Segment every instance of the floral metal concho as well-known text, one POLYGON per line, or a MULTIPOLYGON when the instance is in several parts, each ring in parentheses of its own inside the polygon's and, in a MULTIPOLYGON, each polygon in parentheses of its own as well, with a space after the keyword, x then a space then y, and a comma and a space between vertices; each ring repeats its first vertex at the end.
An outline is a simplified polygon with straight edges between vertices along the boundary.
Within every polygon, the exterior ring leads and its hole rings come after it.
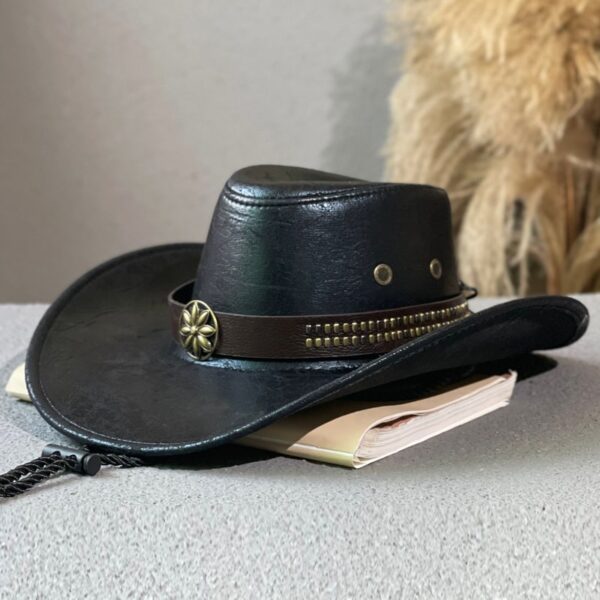
POLYGON ((204 302, 197 300, 192 300, 182 309, 179 325, 179 334, 181 343, 188 355, 197 360, 207 360, 213 353, 217 345, 219 331, 217 319, 211 308, 204 302))

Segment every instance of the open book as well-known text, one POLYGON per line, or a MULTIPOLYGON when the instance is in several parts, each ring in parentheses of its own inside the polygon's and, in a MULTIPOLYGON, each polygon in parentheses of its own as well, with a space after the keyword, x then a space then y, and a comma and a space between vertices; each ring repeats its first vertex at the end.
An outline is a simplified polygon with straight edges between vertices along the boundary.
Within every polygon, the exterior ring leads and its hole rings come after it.
MULTIPOLYGON (((375 400, 341 399, 313 407, 278 421, 235 442, 239 444, 268 450, 283 454, 355 468, 359 468, 463 424, 508 404, 515 384, 516 373, 510 372, 502 375, 472 377, 465 381, 442 388, 432 395, 399 403, 379 402, 375 400)), ((25 379, 24 365, 20 365, 12 374, 5 388, 9 394, 23 400, 29 400, 25 379)))

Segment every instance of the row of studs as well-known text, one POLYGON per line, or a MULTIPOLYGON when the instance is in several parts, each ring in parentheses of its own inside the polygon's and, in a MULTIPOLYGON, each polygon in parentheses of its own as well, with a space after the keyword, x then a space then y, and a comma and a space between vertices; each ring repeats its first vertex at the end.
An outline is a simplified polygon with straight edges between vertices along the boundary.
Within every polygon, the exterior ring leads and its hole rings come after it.
POLYGON ((359 335, 309 338, 305 339, 305 346, 310 349, 323 347, 356 346, 368 344, 373 344, 396 341, 418 337, 453 323, 463 318, 468 315, 464 314, 455 318, 449 320, 411 328, 388 331, 384 333, 375 333, 359 335))
POLYGON ((306 324, 306 336, 314 335, 319 336, 323 334, 355 333, 362 333, 382 331, 393 331, 403 326, 439 321, 443 321, 463 316, 468 310, 467 301, 454 307, 411 314, 407 315, 376 320, 347 322, 341 322, 318 324, 306 324))

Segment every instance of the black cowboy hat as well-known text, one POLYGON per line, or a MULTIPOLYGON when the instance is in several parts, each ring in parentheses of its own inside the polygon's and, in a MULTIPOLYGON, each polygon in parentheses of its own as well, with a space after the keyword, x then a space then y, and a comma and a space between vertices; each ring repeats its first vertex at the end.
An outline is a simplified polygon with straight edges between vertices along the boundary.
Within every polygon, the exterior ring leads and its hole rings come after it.
POLYGON ((442 189, 424 185, 374 183, 301 168, 277 166, 254 166, 237 171, 228 181, 218 201, 206 244, 177 244, 149 248, 114 258, 83 275, 52 304, 35 331, 27 356, 26 375, 30 396, 43 417, 60 432, 94 447, 136 455, 168 455, 195 452, 233 440, 311 405, 410 377, 567 345, 578 339, 587 328, 588 314, 582 303, 566 297, 550 296, 512 300, 475 314, 467 307, 471 292, 458 278, 453 249, 449 200, 442 189))

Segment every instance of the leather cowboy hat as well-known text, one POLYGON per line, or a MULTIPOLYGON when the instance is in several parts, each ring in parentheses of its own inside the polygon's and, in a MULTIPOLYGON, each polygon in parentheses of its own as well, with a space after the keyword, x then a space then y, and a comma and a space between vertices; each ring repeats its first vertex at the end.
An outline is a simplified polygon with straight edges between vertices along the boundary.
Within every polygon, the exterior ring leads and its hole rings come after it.
POLYGON ((313 404, 416 376, 567 345, 582 336, 589 318, 584 306, 572 298, 551 296, 513 300, 473 314, 467 305, 471 292, 458 278, 453 248, 450 207, 445 191, 429 186, 369 182, 303 168, 256 165, 236 172, 227 182, 217 204, 206 244, 186 243, 147 248, 112 259, 83 275, 51 305, 35 332, 27 355, 26 376, 30 395, 40 413, 56 430, 94 447, 140 456, 190 453, 228 442, 313 404))

